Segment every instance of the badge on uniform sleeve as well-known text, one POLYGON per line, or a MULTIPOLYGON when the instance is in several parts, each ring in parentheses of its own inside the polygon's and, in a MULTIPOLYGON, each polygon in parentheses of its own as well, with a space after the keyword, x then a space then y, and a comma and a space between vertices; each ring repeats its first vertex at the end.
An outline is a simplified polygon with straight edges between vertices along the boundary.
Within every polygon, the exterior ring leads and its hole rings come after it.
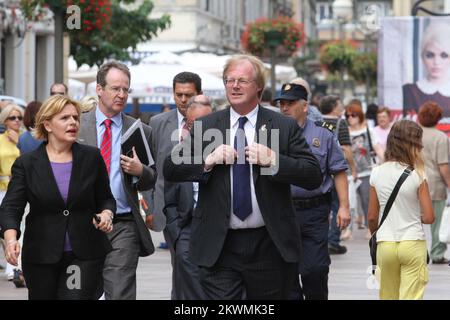
POLYGON ((313 146, 319 148, 320 146, 320 140, 317 138, 313 138, 312 143, 313 146))

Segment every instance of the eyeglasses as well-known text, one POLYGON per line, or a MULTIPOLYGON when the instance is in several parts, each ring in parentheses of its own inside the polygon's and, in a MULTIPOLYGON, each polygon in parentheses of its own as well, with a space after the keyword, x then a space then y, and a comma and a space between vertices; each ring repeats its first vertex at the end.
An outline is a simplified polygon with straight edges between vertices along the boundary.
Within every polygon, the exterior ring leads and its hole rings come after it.
POLYGON ((347 114, 346 112, 345 116, 348 120, 349 117, 355 118, 359 116, 355 113, 353 113, 347 114))
POLYGON ((65 93, 63 92, 51 92, 51 96, 56 95, 65 95, 65 93))
POLYGON ((23 119, 23 117, 21 116, 9 116, 11 117, 7 117, 6 120, 14 121, 17 120, 22 121, 23 119))
POLYGON ((254 80, 250 80, 241 78, 237 79, 231 78, 225 78, 223 81, 226 86, 232 86, 236 84, 236 83, 241 86, 245 86, 251 84, 249 83, 256 81, 254 80))
POLYGON ((106 87, 115 94, 117 95, 118 94, 122 91, 125 95, 131 94, 132 93, 132 89, 130 88, 122 87, 118 87, 114 86, 112 87, 104 86, 106 87))

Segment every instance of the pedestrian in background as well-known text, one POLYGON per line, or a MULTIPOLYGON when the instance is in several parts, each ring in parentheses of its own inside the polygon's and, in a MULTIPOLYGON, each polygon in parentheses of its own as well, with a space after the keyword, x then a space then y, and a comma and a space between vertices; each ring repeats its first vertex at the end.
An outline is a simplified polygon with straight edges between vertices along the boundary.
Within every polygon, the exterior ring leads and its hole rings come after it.
POLYGON ((383 151, 383 153, 385 152, 386 148, 388 133, 389 134, 392 124, 390 116, 390 111, 388 107, 382 107, 378 109, 376 117, 377 117, 377 123, 378 123, 373 129, 373 131, 383 151))
MULTIPOLYGON (((0 204, 1 204, 11 178, 11 169, 14 162, 20 155, 20 151, 17 146, 23 119, 23 108, 13 104, 9 104, 0 112, 0 124, 5 127, 4 133, 0 134, 0 204)), ((12 281, 14 277, 14 266, 9 263, 6 264, 5 273, 8 280, 12 281)))
POLYGON ((12 177, 5 197, 0 207, 0 219, 1 235, 6 241, 5 255, 8 262, 16 266, 21 247, 18 241, 21 235, 20 226, 26 203, 30 203, 30 211, 27 218, 23 244, 22 263, 30 300, 41 299, 99 299, 103 290, 102 274, 105 257, 111 250, 111 245, 105 233, 112 230, 112 219, 117 208, 109 186, 107 171, 99 150, 88 146, 80 145, 76 142, 79 126, 80 108, 78 103, 63 95, 55 95, 44 102, 36 117, 36 138, 46 140, 36 150, 24 154, 15 161, 12 170, 12 177), (74 288, 68 286, 72 274, 78 270, 79 282, 74 288), (94 215, 98 218, 98 222, 94 219, 94 215))
MULTIPOLYGON (((334 95, 323 96, 320 102, 320 111, 322 112, 324 122, 330 125, 339 143, 349 167, 347 173, 349 182, 351 183, 357 180, 357 173, 351 148, 351 143, 348 125, 345 119, 342 118, 344 111, 344 109, 339 97, 334 95)), ((347 228, 344 230, 341 238, 341 229, 338 225, 337 220, 337 216, 339 208, 339 199, 334 186, 332 192, 330 231, 328 235, 328 248, 330 254, 346 254, 347 248, 340 244, 340 240, 346 240, 351 238, 351 231, 347 228)))
POLYGON ((449 141, 447 135, 435 127, 443 115, 443 109, 435 102, 430 101, 425 103, 419 108, 418 121, 423 130, 423 155, 425 163, 425 170, 428 182, 435 217, 435 221, 431 226, 432 242, 430 255, 433 264, 447 264, 448 260, 444 256, 447 250, 447 244, 443 243, 439 241, 439 230, 441 223, 442 215, 446 204, 447 192, 450 187, 449 150, 449 141))
MULTIPOLYGON (((188 72, 183 72, 176 74, 172 81, 173 95, 176 107, 168 112, 161 113, 151 118, 149 124, 152 128, 153 132, 153 144, 155 148, 155 159, 157 174, 157 180, 154 188, 152 191, 151 210, 153 214, 146 217, 147 226, 150 227, 150 223, 153 215, 162 215, 165 204, 164 189, 165 180, 163 170, 164 161, 171 152, 173 147, 181 141, 183 136, 183 130, 188 132, 187 110, 187 106, 189 99, 202 93, 202 80, 196 73, 188 72)), ((166 219, 166 227, 163 232, 166 243, 160 243, 160 248, 169 249, 171 256, 171 262, 173 270, 172 277, 172 282, 171 299, 174 300, 179 296, 176 285, 180 282, 176 280, 177 275, 175 263, 175 245, 174 241, 178 238, 175 231, 180 229, 176 227, 173 229, 177 222, 173 225, 166 219)))
POLYGON ((426 237, 421 223, 430 224, 435 220, 425 172, 425 166, 421 155, 423 130, 417 123, 407 120, 402 120, 394 124, 388 137, 385 162, 373 169, 370 180, 369 229, 372 234, 377 230, 377 262, 380 272, 380 299, 385 300, 422 299, 428 278, 426 237), (382 226, 378 229, 384 208, 399 178, 408 166, 414 170, 401 186, 387 217, 382 226))
POLYGON ((35 150, 42 142, 42 140, 38 140, 32 135, 32 131, 35 126, 35 121, 36 115, 42 105, 42 103, 38 101, 31 101, 27 106, 25 110, 23 121, 24 127, 25 125, 26 130, 19 138, 17 146, 22 154, 35 150))
MULTIPOLYGON (((177 282, 172 286, 176 288, 176 300, 195 300, 206 299, 199 280, 199 267, 191 262, 189 258, 189 244, 191 236, 192 213, 197 205, 198 199, 199 184, 196 182, 174 182, 164 181, 164 198, 165 206, 163 210, 166 217, 167 223, 165 232, 170 238, 170 242, 173 246, 175 253, 173 260, 173 274, 172 279, 177 282)), ((196 119, 212 113, 212 108, 210 99, 203 95, 200 95, 189 98, 187 105, 186 116, 189 130, 193 128, 196 119)), ((181 132, 184 138, 189 137, 189 131, 181 132)))
MULTIPOLYGON (((359 212, 357 220, 359 228, 363 228, 362 225, 364 219, 364 226, 367 228, 368 223, 367 218, 369 195, 369 180, 372 168, 376 163, 377 155, 379 159, 383 159, 383 152, 373 132, 366 123, 362 107, 359 101, 357 99, 356 102, 352 102, 346 107, 345 116, 349 126, 350 137, 352 142, 352 149, 353 157, 356 167, 358 178, 362 182, 357 189, 358 196, 362 209, 362 213, 359 212)), ((370 234, 367 232, 366 238, 370 238, 370 234)), ((352 230, 352 224, 349 229, 352 230)))
POLYGON ((328 300, 328 277, 330 261, 328 246, 329 218, 331 207, 333 185, 335 186, 339 202, 336 223, 338 228, 345 228, 350 221, 350 216, 348 198, 348 187, 346 171, 348 166, 341 149, 334 135, 333 130, 327 123, 320 121, 315 122, 307 117, 308 111, 308 92, 304 86, 292 83, 282 85, 281 94, 277 99, 280 104, 280 109, 284 115, 293 118, 302 129, 304 137, 312 152, 319 162, 323 178, 322 182, 319 188, 310 191, 292 184, 291 193, 297 220, 301 230, 302 257, 299 266, 299 273, 301 277, 301 286, 297 279, 296 296, 303 300, 328 300))

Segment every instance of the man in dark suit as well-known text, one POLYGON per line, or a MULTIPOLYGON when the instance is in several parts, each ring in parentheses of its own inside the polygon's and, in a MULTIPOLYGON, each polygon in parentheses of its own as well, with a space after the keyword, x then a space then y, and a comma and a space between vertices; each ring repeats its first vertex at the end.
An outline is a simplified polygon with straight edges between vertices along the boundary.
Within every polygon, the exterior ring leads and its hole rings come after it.
MULTIPOLYGON (((132 158, 121 154, 121 137, 135 120, 122 112, 125 108, 130 87, 130 73, 127 66, 113 60, 101 66, 98 72, 96 91, 99 99, 98 108, 82 115, 79 139, 81 143, 100 147, 108 169, 111 189, 117 203, 117 212, 114 221, 114 230, 108 235, 114 250, 106 257, 104 272, 104 287, 106 299, 136 299, 136 270, 139 256, 149 256, 155 251, 150 234, 140 213, 137 191, 147 190, 153 187, 156 180, 155 166, 142 164, 134 151, 132 158), (109 147, 103 152, 105 141, 109 141, 109 147)), ((152 134, 151 128, 143 124, 145 136, 151 148, 152 134)))
MULTIPOLYGON (((164 185, 164 198, 165 206, 163 210, 166 216, 168 223, 165 230, 168 238, 173 246, 174 251, 173 272, 173 281, 175 281, 176 294, 175 299, 180 300, 200 300, 205 298, 199 279, 198 266, 192 263, 189 258, 189 247, 191 231, 192 212, 197 203, 198 197, 198 182, 190 182, 176 183, 166 181, 164 185)), ((196 119, 212 113, 212 109, 210 99, 203 95, 198 95, 188 99, 186 115, 188 127, 192 127, 196 119)), ((184 130, 181 135, 185 137, 190 133, 184 130)))
POLYGON ((317 188, 322 180, 319 164, 311 152, 294 120, 259 106, 260 97, 265 85, 263 62, 252 56, 238 55, 227 60, 223 75, 227 97, 231 107, 202 118, 201 125, 190 131, 191 139, 186 139, 164 162, 164 175, 168 181, 199 181, 198 203, 193 213, 189 253, 192 262, 200 266, 199 278, 207 299, 240 299, 244 296, 249 299, 287 299, 297 277, 297 267, 300 255, 300 237, 290 197, 290 183, 309 189, 317 188), (234 141, 233 145, 223 143, 234 141))
MULTIPOLYGON (((151 204, 153 207, 154 216, 163 214, 164 202, 164 183, 163 166, 164 160, 170 153, 173 147, 179 142, 183 128, 187 128, 186 113, 188 99, 201 93, 201 79, 197 74, 189 72, 182 72, 173 77, 173 95, 176 105, 176 109, 152 117, 149 124, 152 129, 155 151, 155 158, 157 173, 157 179, 155 187, 153 191, 153 200, 151 204)), ((163 232, 171 254, 171 261, 173 270, 175 270, 174 261, 175 257, 174 242, 177 237, 173 228, 176 223, 169 225, 171 221, 166 220, 166 227, 163 232)), ((178 299, 176 284, 176 270, 172 278, 172 286, 171 299, 178 299)), ((150 228, 152 216, 148 215, 146 221, 150 228)))

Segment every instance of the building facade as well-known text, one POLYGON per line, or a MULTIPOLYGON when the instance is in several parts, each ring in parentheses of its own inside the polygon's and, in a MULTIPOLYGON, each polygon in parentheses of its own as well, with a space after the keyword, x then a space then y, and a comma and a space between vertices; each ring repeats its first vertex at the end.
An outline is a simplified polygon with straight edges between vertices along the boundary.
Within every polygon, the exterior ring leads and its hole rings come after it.
POLYGON ((293 8, 294 3, 306 2, 309 0, 299 0, 295 1, 289 0, 213 0, 154 0, 155 6, 151 16, 158 17, 165 13, 171 15, 172 25, 169 29, 162 32, 150 42, 138 46, 138 51, 145 52, 167 51, 176 52, 197 51, 214 53, 218 54, 235 53, 241 51, 240 38, 246 24, 262 17, 270 17, 278 14, 291 15, 295 14, 293 8))
POLYGON ((38 100, 42 101, 49 96, 48 90, 54 78, 54 27, 51 12, 46 12, 43 19, 39 22, 27 22, 20 9, 19 1, 7 1, 0 1, 0 24, 1 28, 0 37, 0 94, 18 97, 28 102, 34 100, 38 100))

